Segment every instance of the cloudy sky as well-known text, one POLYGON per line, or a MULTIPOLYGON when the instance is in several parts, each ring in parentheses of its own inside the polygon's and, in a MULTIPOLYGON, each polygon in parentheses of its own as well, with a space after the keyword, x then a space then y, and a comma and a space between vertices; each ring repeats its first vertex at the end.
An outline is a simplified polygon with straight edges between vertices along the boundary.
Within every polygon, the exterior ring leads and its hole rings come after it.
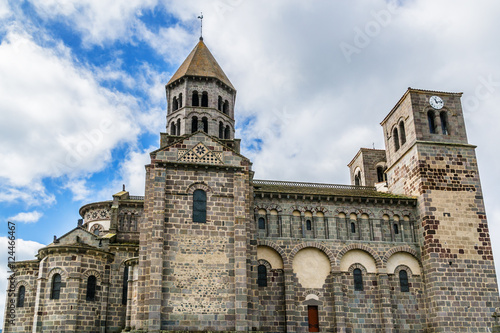
POLYGON ((108 200, 125 185, 133 195, 144 195, 144 166, 148 161, 148 152, 158 148, 159 132, 165 131, 166 104, 163 86, 196 44, 200 33, 198 16, 202 10, 204 40, 238 91, 236 108, 237 136, 242 139, 242 152, 253 161, 256 178, 349 184, 347 164, 360 147, 383 148, 383 135, 379 123, 409 87, 465 93, 462 99, 470 144, 476 144, 487 211, 496 259, 500 264, 500 247, 494 243, 500 236, 500 192, 495 188, 500 184, 498 139, 494 139, 500 120, 496 107, 500 102, 500 47, 498 41, 500 5, 498 1, 366 0, 353 1, 247 0, 127 0, 0 0, 0 222, 0 244, 6 254, 0 257, 0 309, 3 309, 6 285, 7 220, 16 221, 18 259, 31 259, 38 248, 76 226, 79 207, 88 202, 108 200))

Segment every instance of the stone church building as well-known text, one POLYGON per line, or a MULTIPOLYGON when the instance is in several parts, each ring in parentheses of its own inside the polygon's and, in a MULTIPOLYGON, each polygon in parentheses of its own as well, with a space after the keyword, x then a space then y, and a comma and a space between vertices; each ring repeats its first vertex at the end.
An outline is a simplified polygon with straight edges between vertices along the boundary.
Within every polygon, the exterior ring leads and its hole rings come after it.
POLYGON ((381 123, 386 150, 360 149, 349 164, 351 186, 255 179, 251 161, 240 153, 240 139, 234 138, 236 90, 201 39, 165 87, 168 104, 166 133, 160 133, 160 148, 150 153, 151 161, 146 167, 145 196, 134 196, 124 189, 107 201, 91 203, 81 207, 79 225, 39 251, 36 259, 14 263, 15 291, 7 299, 3 332, 169 332, 176 331, 247 332, 489 332, 493 325, 492 315, 500 301, 474 146, 468 143, 459 93, 408 89, 381 123))

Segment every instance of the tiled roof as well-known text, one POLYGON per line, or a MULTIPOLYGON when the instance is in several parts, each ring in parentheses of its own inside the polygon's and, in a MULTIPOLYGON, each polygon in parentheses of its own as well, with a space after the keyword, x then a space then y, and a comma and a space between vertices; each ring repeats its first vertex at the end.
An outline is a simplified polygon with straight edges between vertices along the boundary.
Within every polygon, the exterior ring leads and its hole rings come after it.
POLYGON ((361 197, 386 198, 391 198, 408 200, 412 200, 415 198, 404 196, 391 194, 391 193, 375 191, 377 190, 373 187, 361 186, 341 185, 333 184, 309 183, 294 182, 282 181, 257 180, 253 180, 253 184, 255 192, 290 194, 311 195, 325 195, 338 196, 361 197))
POLYGON ((212 77, 219 80, 234 90, 235 89, 211 53, 202 40, 201 39, 167 84, 168 85, 185 76, 212 77))

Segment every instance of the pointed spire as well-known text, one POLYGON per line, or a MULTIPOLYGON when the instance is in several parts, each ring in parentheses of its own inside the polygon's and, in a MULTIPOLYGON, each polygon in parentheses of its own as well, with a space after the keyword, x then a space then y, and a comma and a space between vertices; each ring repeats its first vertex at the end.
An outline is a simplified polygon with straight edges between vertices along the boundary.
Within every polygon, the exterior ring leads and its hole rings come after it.
POLYGON ((182 77, 187 76, 209 77, 216 78, 234 90, 235 89, 226 75, 204 43, 201 36, 198 43, 167 84, 168 86, 182 77))

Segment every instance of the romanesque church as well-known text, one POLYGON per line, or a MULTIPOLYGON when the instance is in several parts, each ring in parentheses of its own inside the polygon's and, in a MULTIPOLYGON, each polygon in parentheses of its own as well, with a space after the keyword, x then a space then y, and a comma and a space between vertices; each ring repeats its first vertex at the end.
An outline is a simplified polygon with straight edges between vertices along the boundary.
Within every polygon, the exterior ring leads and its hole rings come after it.
POLYGON ((124 189, 107 201, 90 203, 80 208, 81 218, 74 229, 54 238, 54 242, 39 250, 36 259, 18 262, 12 267, 16 277, 15 294, 7 296, 4 332, 218 332, 489 332, 494 322, 492 316, 500 301, 474 146, 468 143, 461 103, 461 93, 408 89, 381 122, 386 150, 360 149, 348 163, 351 185, 261 180, 253 173, 251 161, 240 153, 240 139, 234 138, 236 90, 201 38, 198 43, 165 87, 168 106, 166 113, 166 133, 160 133, 159 148, 150 153, 151 161, 146 167, 145 197, 135 196, 124 189), (8 320, 13 310, 16 319, 8 320))

